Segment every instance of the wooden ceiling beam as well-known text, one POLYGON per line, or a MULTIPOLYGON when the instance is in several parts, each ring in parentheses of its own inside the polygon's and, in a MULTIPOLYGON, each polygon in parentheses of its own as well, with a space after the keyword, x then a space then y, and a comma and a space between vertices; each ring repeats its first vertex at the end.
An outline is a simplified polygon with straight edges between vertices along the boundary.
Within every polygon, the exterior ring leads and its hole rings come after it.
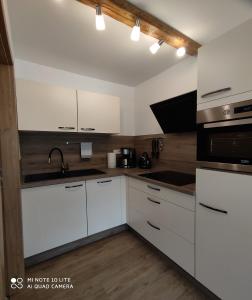
POLYGON ((135 25, 136 18, 140 18, 141 22, 141 32, 147 35, 149 35, 159 40, 164 40, 164 42, 175 48, 184 47, 186 48, 188 54, 193 56, 197 55, 198 50, 201 46, 200 44, 190 38, 174 28, 160 20, 154 16, 141 9, 129 2, 125 0, 77 0, 77 1, 94 8, 99 4, 102 8, 102 12, 107 15, 120 22, 132 27, 135 25))

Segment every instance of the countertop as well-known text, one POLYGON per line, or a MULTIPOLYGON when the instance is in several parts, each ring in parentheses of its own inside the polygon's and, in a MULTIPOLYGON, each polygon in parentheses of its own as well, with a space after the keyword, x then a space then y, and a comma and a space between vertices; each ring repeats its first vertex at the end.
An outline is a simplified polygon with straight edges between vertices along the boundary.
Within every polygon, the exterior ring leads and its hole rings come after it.
POLYGON ((114 169, 99 169, 106 173, 104 174, 95 175, 89 176, 82 176, 78 177, 64 178, 49 180, 40 181, 27 183, 22 183, 22 189, 37 187, 60 184, 90 180, 104 178, 119 176, 126 176, 141 180, 150 183, 177 191, 191 195, 195 195, 195 184, 191 184, 183 186, 177 186, 154 180, 139 176, 141 174, 160 171, 165 170, 170 170, 179 172, 179 170, 170 169, 166 168, 158 168, 154 168, 145 170, 137 168, 129 169, 122 169, 118 168, 114 169))

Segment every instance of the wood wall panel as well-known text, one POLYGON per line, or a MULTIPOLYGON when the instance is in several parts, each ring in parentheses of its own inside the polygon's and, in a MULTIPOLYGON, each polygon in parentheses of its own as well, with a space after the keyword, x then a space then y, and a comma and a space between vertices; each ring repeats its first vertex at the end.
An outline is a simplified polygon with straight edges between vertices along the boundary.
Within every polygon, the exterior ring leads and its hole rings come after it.
POLYGON ((163 145, 163 149, 160 153, 159 159, 153 159, 152 162, 153 166, 159 166, 166 167, 170 169, 178 170, 191 173, 195 173, 196 165, 196 147, 197 139, 196 132, 189 132, 191 133, 168 134, 164 135, 164 134, 137 136, 135 139, 135 146, 137 153, 141 153, 146 151, 151 158, 152 146, 152 138, 161 138, 163 145))
POLYGON ((2 191, 2 179, 0 175, 0 254, 1 252, 0 259, 0 300, 6 299, 5 298, 6 293, 5 288, 5 278, 6 274, 5 265, 5 253, 4 244, 5 246, 4 240, 4 236, 3 217, 3 210, 2 191))
MULTIPOLYGON (((5 237, 6 268, 7 270, 7 283, 10 282, 10 278, 15 277, 24 277, 24 261, 23 252, 22 229, 21 209, 20 178, 19 144, 17 125, 17 117, 16 102, 14 80, 14 71, 12 66, 4 65, 0 65, 0 117, 1 121, 0 126, 0 135, 1 157, 0 157, 2 168, 3 204, 4 225, 5 237)), ((8 295, 13 294, 15 290, 11 290, 9 284, 7 284, 8 289, 7 290, 8 295)))
POLYGON ((0 0, 0 64, 7 65, 12 65, 13 63, 11 52, 9 45, 7 33, 5 24, 5 20, 3 6, 2 0, 0 0))
POLYGON ((166 166, 171 169, 178 169, 190 172, 195 172, 196 150, 196 133, 161 135, 152 135, 132 137, 126 136, 87 135, 72 133, 56 133, 20 132, 21 151, 22 163, 22 174, 30 174, 44 172, 58 171, 60 167, 60 158, 56 153, 53 157, 52 165, 48 165, 48 156, 49 152, 52 147, 58 147, 62 149, 65 159, 69 164, 70 169, 102 168, 106 168, 107 164, 107 152, 110 152, 114 149, 119 149, 122 147, 135 147, 138 155, 146 151, 151 155, 151 144, 153 138, 162 138, 164 145, 163 149, 158 160, 153 160, 153 166, 166 166), (89 160, 83 161, 80 157, 80 142, 93 142, 93 157, 89 160), (67 140, 72 144, 66 145, 67 140))
POLYGON ((69 133, 27 132, 20 132, 21 153, 22 161, 21 159, 22 173, 25 174, 30 174, 44 172, 58 171, 60 168, 60 158, 58 154, 54 152, 52 159, 52 164, 48 165, 48 154, 53 147, 59 147, 63 151, 65 162, 69 164, 70 169, 107 168, 107 152, 111 152, 114 149, 119 149, 122 147, 134 147, 134 137, 123 136, 89 135, 73 133, 69 133), (93 142, 93 157, 89 160, 82 160, 80 157, 80 142, 93 142), (71 144, 66 144, 67 141, 71 144))

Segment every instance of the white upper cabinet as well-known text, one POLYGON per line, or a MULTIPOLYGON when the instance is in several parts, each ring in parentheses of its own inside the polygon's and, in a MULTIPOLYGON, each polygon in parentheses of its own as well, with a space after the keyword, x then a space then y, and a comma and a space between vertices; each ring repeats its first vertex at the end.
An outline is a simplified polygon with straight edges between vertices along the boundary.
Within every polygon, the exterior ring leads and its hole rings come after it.
MULTIPOLYGON (((198 104, 219 99, 226 99, 228 103, 249 99, 252 95, 252 61, 251 57, 252 49, 252 19, 243 24, 199 49, 198 62, 198 104)), ((225 103, 216 102, 217 106, 225 103)))
POLYGON ((83 91, 77 90, 78 100, 78 131, 81 132, 106 133, 113 134, 120 133, 120 98, 114 96, 83 91))
POLYGON ((54 131, 77 132, 77 111, 76 90, 47 84, 39 83, 32 81, 18 79, 16 82, 18 118, 18 126, 19 130, 38 131, 54 131))

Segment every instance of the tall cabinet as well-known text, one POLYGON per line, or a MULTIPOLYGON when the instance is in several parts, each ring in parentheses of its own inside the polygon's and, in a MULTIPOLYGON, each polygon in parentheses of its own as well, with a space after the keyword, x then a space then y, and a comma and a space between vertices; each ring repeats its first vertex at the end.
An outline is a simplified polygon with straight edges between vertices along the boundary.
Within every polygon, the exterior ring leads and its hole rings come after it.
POLYGON ((199 49, 198 62, 198 109, 204 109, 212 106, 216 106, 244 100, 248 100, 252 98, 252 62, 251 58, 252 48, 252 37, 251 33, 252 27, 252 19, 251 19, 218 38, 212 41, 199 49))
POLYGON ((196 193, 197 197, 196 218, 196 278, 214 293, 222 299, 226 300, 251 299, 251 295, 252 253, 252 220, 251 216, 252 208, 252 176, 218 171, 204 170, 197 170, 197 188, 196 193))

